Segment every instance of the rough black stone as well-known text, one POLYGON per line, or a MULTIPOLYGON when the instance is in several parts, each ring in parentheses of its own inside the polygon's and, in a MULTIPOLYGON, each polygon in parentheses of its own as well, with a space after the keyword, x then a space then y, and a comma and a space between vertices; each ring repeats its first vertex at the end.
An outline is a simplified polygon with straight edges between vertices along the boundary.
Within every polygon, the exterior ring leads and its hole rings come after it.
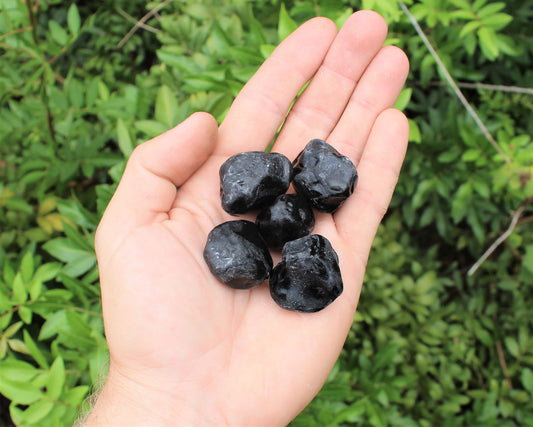
POLYGON ((313 211, 311 206, 307 199, 303 196, 298 194, 284 194, 277 197, 273 203, 261 211, 257 216, 256 223, 264 239, 271 248, 280 251, 285 243, 307 235, 312 231, 315 221, 313 211))
POLYGON ((267 246, 256 225, 252 222, 244 220, 235 220, 223 223, 217 226, 209 233, 203 255, 206 262, 212 274, 223 283, 235 289, 248 289, 258 285, 268 279, 272 269, 273 262, 267 246))
POLYGON ((355 167, 349 158, 340 154, 336 149, 321 139, 312 139, 293 162, 294 172, 294 179, 293 183, 296 191, 308 198, 315 208, 322 211, 332 213, 336 211, 340 206, 353 192, 358 180, 358 175, 355 167))
POLYGON ((335 300, 343 292, 343 284, 339 266, 338 256, 327 239, 320 235, 314 234, 286 243, 282 252, 282 261, 273 269, 270 279, 270 293, 275 302, 283 308, 300 312, 316 312, 322 310, 335 300))
POLYGON ((292 178, 292 164, 287 157, 279 153, 267 153, 259 151, 238 153, 229 158, 221 167, 219 172, 220 178, 220 192, 222 200, 222 206, 225 211, 233 215, 242 214, 254 209, 259 209, 269 204, 278 196, 286 192, 292 178))

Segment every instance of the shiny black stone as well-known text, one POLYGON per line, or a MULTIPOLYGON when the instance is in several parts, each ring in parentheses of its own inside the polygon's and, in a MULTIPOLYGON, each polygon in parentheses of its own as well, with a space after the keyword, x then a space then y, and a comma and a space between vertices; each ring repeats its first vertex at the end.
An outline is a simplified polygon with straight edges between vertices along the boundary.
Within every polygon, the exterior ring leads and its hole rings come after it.
POLYGON ((285 193, 289 186, 292 178, 292 164, 287 157, 279 153, 267 153, 259 151, 238 153, 229 158, 221 167, 219 172, 220 178, 220 192, 222 200, 222 206, 225 211, 233 215, 242 214, 254 209, 259 209, 269 204, 279 195, 285 193))
POLYGON ((248 289, 258 285, 268 279, 272 269, 273 262, 267 246, 256 225, 252 222, 244 220, 227 221, 217 226, 209 233, 203 255, 206 262, 211 272, 218 280, 235 289, 248 289))
POLYGON ((333 213, 353 192, 358 180, 358 175, 355 167, 349 158, 340 154, 336 149, 321 139, 312 139, 293 162, 294 172, 294 186, 297 192, 307 197, 316 209, 326 212, 333 213))
POLYGON ((282 261, 273 269, 270 279, 270 293, 275 302, 283 308, 300 312, 315 312, 323 309, 335 300, 343 291, 343 284, 339 266, 338 256, 327 239, 323 236, 314 234, 286 243, 282 252, 282 261))
POLYGON ((315 221, 312 207, 304 196, 297 194, 284 194, 277 197, 273 203, 261 211, 257 216, 256 223, 263 237, 269 246, 276 250, 281 250, 284 244, 289 241, 308 235, 313 229, 315 221))

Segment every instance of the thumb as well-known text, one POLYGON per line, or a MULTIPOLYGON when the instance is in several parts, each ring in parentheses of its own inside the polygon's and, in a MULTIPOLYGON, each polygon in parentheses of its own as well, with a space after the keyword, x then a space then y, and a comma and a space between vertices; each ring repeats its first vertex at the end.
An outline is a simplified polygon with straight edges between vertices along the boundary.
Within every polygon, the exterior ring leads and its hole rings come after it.
POLYGON ((184 183, 205 161, 211 154, 215 146, 218 128, 215 119, 207 113, 195 113, 176 127, 136 147, 129 159, 119 185, 106 210, 96 232, 95 247, 100 262, 110 256, 123 239, 135 228, 168 219, 168 213, 175 199, 178 187, 184 183))

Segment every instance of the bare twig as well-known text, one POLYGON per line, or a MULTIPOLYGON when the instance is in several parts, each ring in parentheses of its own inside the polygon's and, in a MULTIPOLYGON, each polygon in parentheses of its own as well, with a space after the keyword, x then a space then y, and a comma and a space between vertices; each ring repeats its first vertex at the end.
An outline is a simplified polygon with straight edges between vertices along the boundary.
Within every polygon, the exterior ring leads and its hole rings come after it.
POLYGON ((139 28, 141 28, 150 32, 155 33, 159 32, 159 30, 146 24, 142 23, 137 23, 139 22, 137 20, 122 9, 118 7, 117 11, 120 12, 118 13, 128 20, 136 24, 137 25, 138 24, 139 28))
POLYGON ((514 230, 516 227, 519 219, 526 207, 528 203, 523 203, 518 209, 515 213, 507 230, 490 246, 476 263, 468 270, 467 275, 472 276, 486 259, 496 250, 496 248, 506 240, 514 230))
POLYGON ((510 159, 498 145, 478 115, 469 103, 459 88, 446 68, 446 67, 429 41, 414 17, 403 2, 399 2, 400 6, 411 22, 418 34, 437 63, 447 81, 454 91, 455 93, 481 130, 484 135, 508 164, 512 161, 510 159))
POLYGON ((32 2, 31 0, 26 0, 25 2, 27 7, 29 19, 30 21, 30 25, 32 29, 32 35, 34 43, 37 45, 39 44, 38 40, 37 31, 36 19, 35 18, 32 2))
POLYGON ((496 343, 496 346, 499 358, 500 365, 504 374, 507 383, 509 388, 509 390, 513 390, 512 382, 511 381, 504 356, 503 347, 502 349, 501 341, 498 340, 496 343))
POLYGON ((13 30, 4 34, 0 35, 0 40, 1 40, 15 34, 28 31, 32 31, 33 29, 31 26, 29 27, 25 27, 13 30))
POLYGON ((136 23, 130 30, 117 45, 120 49, 131 37, 137 30, 143 24, 149 19, 156 14, 161 9, 173 0, 166 0, 158 5, 153 9, 146 14, 138 21, 136 23))
MULTIPOLYGON (((506 92, 519 93, 524 94, 533 95, 533 88, 529 88, 513 86, 497 85, 481 83, 457 82, 458 87, 462 88, 479 89, 490 90, 495 91, 506 92)), ((447 83, 438 81, 440 82, 435 82, 432 84, 440 85, 444 85, 447 83)))

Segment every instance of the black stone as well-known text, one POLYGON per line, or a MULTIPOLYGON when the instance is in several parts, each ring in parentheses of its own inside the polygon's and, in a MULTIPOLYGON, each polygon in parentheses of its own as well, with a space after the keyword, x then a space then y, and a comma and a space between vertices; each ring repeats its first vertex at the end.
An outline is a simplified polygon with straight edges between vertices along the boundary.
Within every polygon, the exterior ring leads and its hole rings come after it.
POLYGON ((339 266, 338 256, 327 239, 320 235, 314 234, 286 243, 282 252, 282 261, 273 269, 270 279, 270 293, 275 302, 283 308, 294 311, 303 312, 316 312, 322 310, 334 301, 343 292, 343 284, 339 266))
POLYGON ((252 222, 244 220, 235 220, 223 223, 217 226, 209 233, 203 255, 206 262, 212 274, 223 283, 235 289, 248 289, 258 285, 268 279, 272 269, 273 262, 267 246, 256 225, 252 222))
POLYGON ((219 171, 220 179, 220 192, 222 200, 222 206, 225 211, 233 215, 242 214, 254 209, 260 209, 271 203, 276 197, 286 192, 292 178, 292 164, 287 157, 279 153, 267 153, 259 151, 251 151, 234 155, 224 162, 219 171))
POLYGON ((307 235, 312 231, 315 221, 312 207, 304 196, 297 194, 283 194, 275 199, 273 204, 263 209, 257 216, 256 223, 263 237, 269 246, 276 250, 281 250, 285 243, 307 235))
POLYGON ((335 212, 348 197, 353 193, 358 180, 358 175, 355 167, 349 158, 340 154, 336 149, 321 139, 312 139, 293 162, 294 172, 294 186, 297 192, 308 198, 314 207, 319 210, 331 213, 335 212))

